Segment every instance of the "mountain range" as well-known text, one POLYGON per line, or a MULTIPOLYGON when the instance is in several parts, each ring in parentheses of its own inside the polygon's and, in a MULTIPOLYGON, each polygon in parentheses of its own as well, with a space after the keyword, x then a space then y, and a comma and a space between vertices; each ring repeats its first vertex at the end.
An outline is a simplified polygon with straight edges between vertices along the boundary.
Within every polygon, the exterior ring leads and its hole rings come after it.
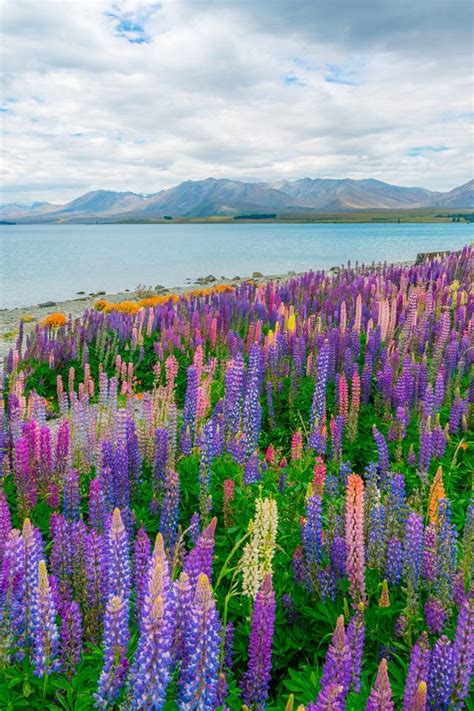
POLYGON ((0 204, 0 220, 22 223, 107 222, 180 218, 204 218, 214 216, 266 215, 293 216, 316 213, 335 213, 365 210, 387 210, 427 208, 456 209, 474 209, 474 179, 448 192, 436 192, 418 187, 405 187, 393 185, 374 179, 338 179, 304 178, 292 181, 285 180, 254 183, 225 179, 210 178, 197 181, 187 180, 172 188, 145 195, 129 192, 102 190, 91 191, 63 205, 40 202, 29 204, 0 204))

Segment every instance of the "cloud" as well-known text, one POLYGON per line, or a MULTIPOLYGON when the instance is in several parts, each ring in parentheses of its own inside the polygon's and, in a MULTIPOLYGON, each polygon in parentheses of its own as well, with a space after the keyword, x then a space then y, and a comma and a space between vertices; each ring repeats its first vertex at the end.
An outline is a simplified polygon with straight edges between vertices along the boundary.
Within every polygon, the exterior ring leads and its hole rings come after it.
POLYGON ((462 0, 452 0, 447 11, 439 0, 352 2, 262 0, 258 2, 180 0, 158 3, 139 0, 46 0, 41 3, 17 0, 4 3, 2 21, 3 75, 1 120, 3 125, 2 199, 66 201, 89 189, 106 188, 151 193, 189 178, 224 177, 253 181, 302 176, 371 178, 447 190, 467 180, 472 118, 469 90, 469 6, 462 0))

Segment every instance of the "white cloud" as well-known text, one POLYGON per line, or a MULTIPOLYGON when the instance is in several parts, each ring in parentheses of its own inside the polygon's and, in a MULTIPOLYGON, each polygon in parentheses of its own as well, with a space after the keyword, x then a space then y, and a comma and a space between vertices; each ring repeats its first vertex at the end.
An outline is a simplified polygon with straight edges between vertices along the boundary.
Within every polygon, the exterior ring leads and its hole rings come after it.
POLYGON ((209 2, 202 0, 170 0, 160 3, 135 0, 97 1, 4 0, 2 9, 3 53, 2 121, 4 130, 2 170, 3 200, 45 200, 63 202, 87 190, 101 188, 151 193, 184 180, 212 176, 256 180, 302 177, 374 177, 396 183, 448 189, 470 178, 467 157, 471 153, 470 77, 463 0, 450 3, 451 26, 443 13, 433 13, 433 3, 390 0, 385 19, 370 0, 352 5, 335 14, 336 3, 295 1, 291 3, 209 2), (457 22, 460 37, 446 41, 457 22), (444 146, 447 150, 415 150, 427 146, 444 146))

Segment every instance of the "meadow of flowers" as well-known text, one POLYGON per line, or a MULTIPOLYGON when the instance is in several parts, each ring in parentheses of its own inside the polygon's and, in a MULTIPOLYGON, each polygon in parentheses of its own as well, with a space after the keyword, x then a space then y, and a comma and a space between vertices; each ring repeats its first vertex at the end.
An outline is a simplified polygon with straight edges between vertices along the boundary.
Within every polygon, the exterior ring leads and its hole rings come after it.
POLYGON ((461 252, 415 266, 346 267, 332 276, 312 271, 284 282, 250 283, 118 307, 102 302, 78 319, 55 318, 37 325, 26 338, 22 330, 3 367, 0 430, 0 709, 274 709, 410 711, 474 708, 470 694, 474 648, 473 377, 474 294, 472 287, 472 248, 461 252))

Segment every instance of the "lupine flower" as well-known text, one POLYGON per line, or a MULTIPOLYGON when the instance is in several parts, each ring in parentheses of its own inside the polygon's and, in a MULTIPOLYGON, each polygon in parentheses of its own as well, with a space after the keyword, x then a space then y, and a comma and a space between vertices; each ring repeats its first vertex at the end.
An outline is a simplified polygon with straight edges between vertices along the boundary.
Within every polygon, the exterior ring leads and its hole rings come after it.
POLYGON ((387 608, 390 607, 390 600, 388 587, 387 580, 384 580, 382 584, 382 588, 381 595, 379 601, 379 607, 383 608, 387 608))
POLYGON ((63 496, 63 514, 68 521, 76 521, 79 519, 80 507, 79 480, 79 475, 77 470, 71 470, 66 477, 63 496))
POLYGON ((332 683, 322 688, 315 703, 311 702, 307 707, 307 711, 344 711, 345 705, 343 686, 337 683, 332 683))
POLYGON ((457 532, 451 521, 451 509, 450 502, 446 499, 440 499, 439 504, 437 534, 437 553, 436 557, 437 569, 437 574, 435 580, 435 584, 436 592, 441 601, 447 606, 451 604, 453 593, 453 585, 456 568, 457 550, 457 532))
POLYGON ((176 612, 173 651, 173 657, 180 660, 184 663, 186 651, 186 637, 187 623, 193 599, 193 590, 189 582, 189 579, 186 573, 181 572, 179 579, 174 582, 174 588, 175 608, 176 612))
POLYGON ((249 642, 248 661, 248 667, 241 684, 242 690, 242 697, 245 703, 249 705, 255 704, 257 708, 264 708, 267 699, 271 674, 271 662, 273 635, 275 616, 275 595, 272 588, 271 574, 267 573, 255 598, 249 642))
POLYGON ((151 554, 151 545, 150 540, 143 526, 141 526, 136 535, 134 546, 134 558, 133 577, 135 588, 135 611, 137 619, 140 620, 145 597, 147 590, 147 576, 151 554))
POLYGON ((412 711, 417 707, 413 705, 417 703, 416 697, 419 686, 421 682, 427 683, 429 674, 430 662, 430 648, 426 631, 422 633, 413 647, 411 653, 410 663, 406 679, 402 707, 403 711, 412 711))
POLYGON ((129 548, 128 536, 121 517, 120 510, 115 508, 109 526, 107 537, 107 558, 108 580, 108 592, 109 596, 115 595, 121 598, 121 602, 126 604, 129 599, 131 590, 131 570, 129 548))
POLYGON ((454 669, 453 690, 452 700, 462 709, 464 699, 467 697, 474 666, 474 595, 470 594, 463 602, 460 609, 458 617, 455 637, 453 645, 453 665, 454 669))
POLYGON ((128 669, 127 652, 129 640, 128 617, 128 603, 119 596, 113 596, 108 599, 105 613, 103 645, 104 649, 104 664, 99 679, 97 691, 94 696, 96 706, 100 709, 110 708, 119 695, 128 669))
POLYGON ((272 562, 275 550, 278 524, 278 513, 276 503, 273 499, 265 499, 257 498, 256 503, 256 511, 255 518, 251 525, 251 536, 249 542, 245 545, 241 561, 241 568, 243 572, 243 579, 242 588, 245 595, 255 598, 264 577, 267 573, 272 573, 272 562))
POLYGON ((179 475, 175 471, 170 469, 167 473, 164 486, 165 492, 161 514, 160 525, 160 531, 163 536, 165 545, 168 550, 173 550, 177 540, 177 534, 179 513, 180 493, 180 486, 179 475))
POLYGON ((223 485, 223 497, 224 501, 223 505, 224 523, 225 528, 228 528, 232 525, 231 508, 232 501, 234 497, 234 480, 230 479, 225 479, 223 485))
POLYGON ((215 517, 204 531, 200 535, 194 547, 186 557, 183 568, 185 573, 188 575, 191 586, 194 590, 200 574, 204 573, 208 579, 212 579, 212 566, 214 547, 214 537, 217 520, 215 517))
POLYGON ((450 700, 452 692, 454 672, 452 654, 452 645, 449 639, 444 635, 438 639, 433 648, 431 660, 428 689, 428 700, 429 708, 441 711, 448 711, 450 704, 450 700))
POLYGON ((347 628, 347 638, 351 652, 352 666, 352 677, 351 686, 356 693, 360 693, 362 668, 363 650, 365 635, 365 628, 364 607, 363 603, 359 603, 358 609, 351 619, 347 628))
POLYGON ((102 633, 102 625, 107 585, 107 576, 105 546, 103 538, 93 530, 88 535, 86 541, 87 554, 85 562, 86 566, 87 588, 87 603, 84 615, 84 626, 87 638, 96 643, 98 642, 102 633))
POLYGON ((387 664, 386 659, 382 659, 379 664, 377 676, 374 686, 371 690, 365 710, 366 711, 393 711, 394 707, 392 699, 392 692, 388 675, 387 664))
POLYGON ((194 599, 189 612, 186 634, 186 648, 184 662, 180 672, 178 706, 184 711, 201 708, 214 708, 217 697, 218 669, 220 638, 220 624, 211 588, 207 576, 203 573, 199 573, 194 599))
POLYGON ((59 635, 56 620, 56 612, 45 563, 42 559, 38 565, 38 582, 33 594, 31 613, 32 659, 35 674, 40 677, 51 674, 59 668, 59 635))
POLYGON ((317 495, 322 496, 323 494, 326 475, 326 466, 323 459, 319 455, 316 459, 315 464, 313 470, 313 480, 312 485, 314 494, 317 495))
POLYGON ((60 651, 61 663, 62 668, 68 677, 72 678, 81 659, 82 643, 82 619, 79 606, 76 601, 66 602, 61 611, 60 651))
POLYGON ((446 610, 440 600, 430 596, 424 606, 424 610, 427 628, 431 634, 439 634, 442 632, 446 616, 446 610))
POLYGON ((406 528, 404 552, 404 574, 408 589, 409 605, 413 608, 415 604, 417 591, 419 584, 423 551, 423 525, 421 516, 412 512, 408 516, 406 528))
POLYGON ((346 506, 346 566, 350 584, 350 591, 354 606, 361 602, 366 603, 365 582, 365 560, 363 522, 364 516, 364 503, 363 482, 360 476, 352 473, 348 479, 346 506))
POLYGON ((335 630, 327 651, 326 658, 321 679, 321 691, 325 690, 329 687, 335 684, 341 685, 343 688, 342 694, 344 699, 347 695, 351 684, 352 674, 352 657, 345 629, 343 616, 341 614, 337 621, 335 630))
POLYGON ((322 518, 322 504, 320 496, 311 496, 307 499, 306 520, 303 532, 303 546, 309 571, 311 576, 315 575, 322 560, 322 543, 323 539, 322 518))
POLYGON ((171 678, 172 653, 175 615, 174 602, 167 561, 161 534, 158 534, 154 555, 151 559, 141 617, 141 633, 128 681, 128 707, 138 710, 152 706, 156 709, 162 708, 166 700, 166 690, 171 678))

